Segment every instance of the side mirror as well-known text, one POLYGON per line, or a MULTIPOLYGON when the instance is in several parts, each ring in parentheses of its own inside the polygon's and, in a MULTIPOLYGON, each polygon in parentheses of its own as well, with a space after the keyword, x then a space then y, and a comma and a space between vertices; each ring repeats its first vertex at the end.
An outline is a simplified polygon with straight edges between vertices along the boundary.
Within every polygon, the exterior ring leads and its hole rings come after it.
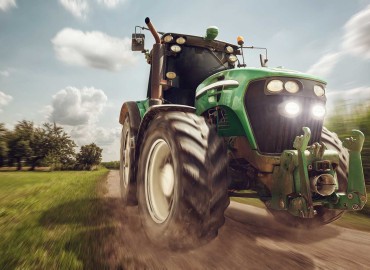
POLYGON ((260 62, 262 67, 267 67, 267 65, 268 59, 264 58, 266 57, 261 54, 260 55, 260 62))
POLYGON ((135 33, 133 34, 132 35, 132 51, 144 51, 145 39, 145 35, 140 33, 135 33))

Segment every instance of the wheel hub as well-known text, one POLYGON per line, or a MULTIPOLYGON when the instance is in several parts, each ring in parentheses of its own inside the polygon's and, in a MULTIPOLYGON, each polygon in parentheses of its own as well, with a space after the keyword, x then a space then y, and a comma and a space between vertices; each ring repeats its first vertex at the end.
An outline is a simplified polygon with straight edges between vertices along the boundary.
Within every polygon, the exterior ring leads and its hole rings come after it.
POLYGON ((174 172, 172 164, 168 163, 166 163, 161 171, 161 185, 163 194, 167 197, 169 197, 173 194, 174 182, 174 172))
POLYGON ((163 223, 168 217, 171 211, 174 193, 175 177, 174 169, 172 161, 170 147, 163 139, 157 139, 152 145, 147 158, 145 177, 145 193, 148 210, 153 220, 157 223, 163 223))

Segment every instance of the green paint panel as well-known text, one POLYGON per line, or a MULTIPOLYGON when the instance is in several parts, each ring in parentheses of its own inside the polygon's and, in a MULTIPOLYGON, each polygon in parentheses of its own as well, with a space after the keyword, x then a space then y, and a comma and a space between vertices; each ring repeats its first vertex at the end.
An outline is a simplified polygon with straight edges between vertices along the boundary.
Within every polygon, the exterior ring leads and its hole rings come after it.
POLYGON ((149 99, 145 99, 147 100, 137 101, 136 102, 139 109, 141 119, 143 119, 144 116, 146 112, 149 108, 149 99))
POLYGON ((237 69, 233 69, 220 72, 213 75, 201 83, 198 87, 196 92, 199 92, 203 88, 213 83, 218 82, 220 77, 224 77, 224 80, 235 80, 239 82, 239 86, 225 86, 222 91, 210 90, 197 97, 195 101, 196 112, 199 116, 209 109, 219 106, 225 108, 229 108, 233 113, 237 117, 228 122, 234 128, 229 131, 230 132, 224 131, 219 135, 224 136, 239 136, 239 133, 233 135, 232 131, 239 130, 235 128, 235 125, 241 125, 243 131, 243 135, 247 137, 252 149, 257 149, 257 146, 248 117, 245 110, 244 103, 244 97, 248 84, 253 80, 271 77, 285 77, 308 79, 320 82, 326 84, 326 82, 317 77, 295 71, 277 68, 241 68, 237 69), (218 102, 216 96, 218 93, 220 96, 218 102))

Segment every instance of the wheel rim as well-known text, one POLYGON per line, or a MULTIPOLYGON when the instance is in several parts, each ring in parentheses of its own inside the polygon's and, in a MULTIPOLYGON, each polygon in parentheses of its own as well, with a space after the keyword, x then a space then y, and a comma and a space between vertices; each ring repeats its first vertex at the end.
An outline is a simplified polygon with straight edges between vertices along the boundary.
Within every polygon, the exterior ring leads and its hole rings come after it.
POLYGON ((129 183, 130 160, 130 134, 128 129, 126 132, 127 133, 122 134, 122 147, 121 156, 122 154, 121 162, 123 183, 124 189, 127 189, 127 187, 129 183))
POLYGON ((170 149, 167 143, 162 139, 157 139, 152 145, 146 162, 145 179, 145 193, 148 210, 153 220, 157 223, 163 223, 168 217, 172 207, 174 194, 175 174, 170 149))

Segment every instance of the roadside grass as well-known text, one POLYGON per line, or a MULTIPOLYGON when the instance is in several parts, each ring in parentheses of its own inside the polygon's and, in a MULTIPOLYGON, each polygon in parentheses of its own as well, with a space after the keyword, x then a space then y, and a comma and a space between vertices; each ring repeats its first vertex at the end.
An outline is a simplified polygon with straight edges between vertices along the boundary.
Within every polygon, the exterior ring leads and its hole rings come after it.
MULTIPOLYGON (((17 167, 0 167, 0 172, 4 172, 17 171, 17 167)), ((47 171, 51 171, 51 168, 49 167, 37 167, 36 166, 35 171, 41 171, 45 172, 47 171)), ((29 171, 31 167, 26 166, 22 166, 22 170, 20 171, 29 171)))
POLYGON ((104 181, 108 172, 105 168, 98 171, 29 172, 0 172, 0 269, 82 269, 98 267, 105 267, 96 263, 96 258, 99 251, 99 241, 92 241, 94 232, 100 230, 104 209, 99 196, 104 181))
MULTIPOLYGON (((333 223, 334 224, 342 227, 359 230, 370 232, 370 185, 367 185, 367 194, 368 200, 366 204, 362 210, 358 212, 348 212, 344 214, 341 218, 333 223)), ((265 208, 265 205, 257 198, 251 198, 231 197, 230 200, 237 202, 250 205, 261 208, 265 208)), ((241 193, 253 194, 253 191, 246 190, 241 193)))

